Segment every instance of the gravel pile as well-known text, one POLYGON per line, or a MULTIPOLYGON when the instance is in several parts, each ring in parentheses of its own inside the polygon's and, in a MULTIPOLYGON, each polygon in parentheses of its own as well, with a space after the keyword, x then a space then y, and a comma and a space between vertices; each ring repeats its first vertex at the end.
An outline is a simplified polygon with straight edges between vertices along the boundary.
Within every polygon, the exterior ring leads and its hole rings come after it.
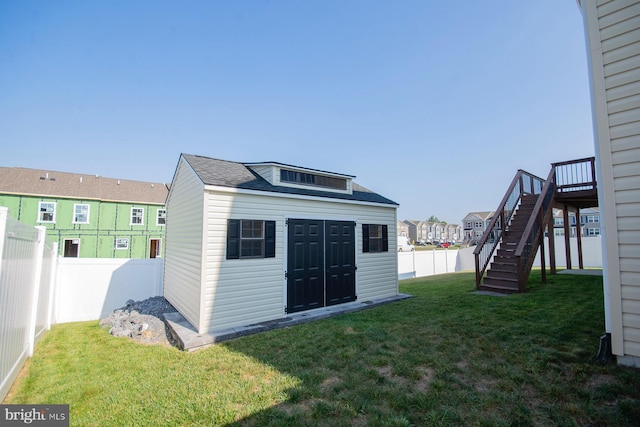
POLYGON ((138 342, 149 344, 155 344, 172 345, 174 344, 167 327, 162 318, 162 314, 176 311, 174 307, 162 297, 159 296, 140 301, 128 300, 125 306, 117 310, 99 322, 102 327, 109 327, 109 333, 114 336, 119 337, 129 337, 138 342))

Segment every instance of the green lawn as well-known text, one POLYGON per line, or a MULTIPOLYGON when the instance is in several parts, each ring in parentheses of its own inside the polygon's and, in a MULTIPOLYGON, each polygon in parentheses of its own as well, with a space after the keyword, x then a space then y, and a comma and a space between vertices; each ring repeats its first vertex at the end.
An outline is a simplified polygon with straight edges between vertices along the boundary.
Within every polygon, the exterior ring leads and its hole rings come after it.
POLYGON ((139 345, 125 338, 114 338, 94 322, 57 325, 40 342, 25 371, 4 403, 70 403, 71 425, 210 425, 289 426, 528 425, 637 425, 640 421, 640 370, 593 363, 603 329, 602 278, 591 276, 549 276, 549 285, 539 285, 541 273, 533 271, 528 294, 499 297, 475 295, 473 273, 458 273, 401 281, 401 292, 412 294, 414 298, 355 313, 238 339, 191 354, 171 348, 139 345))

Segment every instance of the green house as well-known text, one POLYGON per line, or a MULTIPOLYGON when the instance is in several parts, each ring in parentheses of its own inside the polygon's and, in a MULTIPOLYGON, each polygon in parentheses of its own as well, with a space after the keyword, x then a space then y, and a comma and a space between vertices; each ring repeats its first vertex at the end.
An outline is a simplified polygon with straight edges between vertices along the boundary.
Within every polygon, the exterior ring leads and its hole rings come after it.
POLYGON ((108 178, 102 176, 10 167, 0 167, 0 206, 8 207, 10 216, 26 224, 46 227, 48 239, 52 242, 59 242, 59 254, 68 257, 97 258, 154 258, 163 256, 166 217, 165 202, 168 192, 167 184, 108 178))

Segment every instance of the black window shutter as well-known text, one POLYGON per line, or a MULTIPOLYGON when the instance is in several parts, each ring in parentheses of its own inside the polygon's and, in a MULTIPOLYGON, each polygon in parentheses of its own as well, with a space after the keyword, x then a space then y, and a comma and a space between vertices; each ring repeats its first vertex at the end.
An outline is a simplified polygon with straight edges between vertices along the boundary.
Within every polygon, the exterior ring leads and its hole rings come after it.
POLYGON ((388 252, 388 225, 382 225, 382 251, 384 252, 388 252))
POLYGON ((369 224, 364 224, 362 225, 363 243, 363 252, 369 252, 369 224))
POLYGON ((276 225, 275 221, 265 221, 265 258, 275 257, 276 225))
POLYGON ((228 219, 227 238, 227 259, 240 259, 240 220, 228 219))

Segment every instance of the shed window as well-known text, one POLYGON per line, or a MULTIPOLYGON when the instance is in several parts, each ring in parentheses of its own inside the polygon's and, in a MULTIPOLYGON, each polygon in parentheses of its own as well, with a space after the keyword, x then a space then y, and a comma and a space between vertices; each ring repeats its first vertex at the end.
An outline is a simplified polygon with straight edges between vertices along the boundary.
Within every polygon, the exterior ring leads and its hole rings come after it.
POLYGON ((275 221, 271 221, 240 219, 228 220, 227 241, 227 259, 266 258, 275 257, 275 221))
POLYGON ((388 252, 388 226, 380 224, 362 224, 363 240, 363 252, 388 252))
POLYGON ((341 190, 346 190, 347 186, 347 180, 342 178, 332 177, 284 169, 280 169, 280 180, 283 182, 287 182, 297 184, 301 184, 317 186, 341 190))

